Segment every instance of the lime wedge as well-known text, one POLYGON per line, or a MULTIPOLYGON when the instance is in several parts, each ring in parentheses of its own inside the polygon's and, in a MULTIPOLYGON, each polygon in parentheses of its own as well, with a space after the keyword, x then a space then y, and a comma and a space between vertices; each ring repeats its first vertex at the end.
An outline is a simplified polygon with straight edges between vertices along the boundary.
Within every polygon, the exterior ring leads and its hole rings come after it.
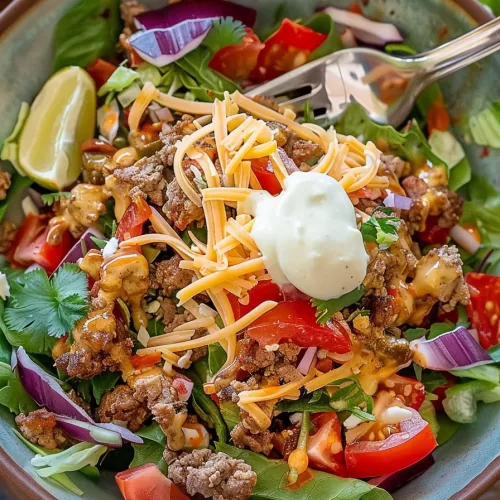
POLYGON ((39 184, 49 189, 60 191, 75 182, 81 173, 82 166, 80 148, 82 142, 94 136, 96 115, 96 92, 94 82, 87 72, 78 67, 68 67, 57 72, 48 80, 34 101, 19 141, 19 162, 26 175, 39 184))

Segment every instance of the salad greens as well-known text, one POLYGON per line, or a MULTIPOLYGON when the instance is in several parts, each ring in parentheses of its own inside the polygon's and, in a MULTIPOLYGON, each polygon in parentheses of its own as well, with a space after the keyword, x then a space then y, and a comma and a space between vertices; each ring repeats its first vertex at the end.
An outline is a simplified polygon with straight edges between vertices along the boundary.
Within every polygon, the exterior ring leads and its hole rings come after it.
POLYGON ((167 469, 167 465, 163 458, 163 453, 166 447, 166 438, 160 426, 155 421, 152 424, 139 430, 136 434, 144 439, 144 445, 139 445, 133 444, 134 456, 130 466, 131 468, 149 463, 153 463, 158 466, 161 472, 166 473, 167 469))
POLYGON ((103 395, 113 389, 121 377, 120 372, 115 372, 105 371, 91 379, 92 389, 92 393, 96 402, 96 404, 100 404, 103 395))
POLYGON ((227 46, 234 45, 239 45, 242 41, 245 34, 245 27, 241 21, 235 20, 230 17, 225 18, 221 18, 214 20, 208 33, 203 40, 202 44, 211 50, 214 54, 221 49, 227 46))
POLYGON ((353 479, 346 479, 315 470, 313 479, 304 483, 299 489, 287 488, 288 465, 283 461, 271 460, 262 455, 247 450, 243 450, 226 444, 215 442, 216 451, 225 453, 231 457, 244 460, 257 474, 257 483, 251 497, 256 499, 285 500, 330 500, 334 498, 338 500, 391 500, 391 495, 385 491, 375 487, 364 481, 353 479))
POLYGON ((318 13, 303 25, 317 32, 322 33, 327 35, 327 39, 318 47, 312 52, 309 60, 311 61, 315 60, 342 49, 343 47, 340 36, 332 19, 327 13, 318 13))
POLYGON ((0 222, 2 221, 7 211, 8 206, 11 201, 16 200, 22 192, 32 184, 32 180, 27 177, 21 175, 16 173, 13 177, 11 185, 7 194, 7 196, 4 200, 0 201, 0 222))
POLYGON ((8 408, 12 413, 16 414, 23 413, 27 414, 32 411, 38 409, 38 405, 33 400, 25 390, 21 382, 12 370, 11 365, 0 361, 0 404, 8 408))
POLYGON ((398 232, 402 221, 398 218, 393 216, 393 211, 389 208, 378 207, 367 221, 362 223, 360 229, 364 241, 377 243, 380 249, 385 250, 389 248, 392 243, 398 241, 399 237, 398 232))
POLYGON ((122 91, 134 83, 136 80, 141 78, 141 74, 138 72, 120 65, 116 69, 107 81, 98 91, 98 96, 104 96, 110 92, 120 92, 122 91))
POLYGON ((52 206, 55 202, 60 201, 62 197, 63 198, 69 199, 71 196, 71 192, 55 192, 53 193, 49 193, 43 194, 42 193, 41 198, 45 205, 50 206, 52 206))
POLYGON ((351 291, 337 298, 328 300, 314 299, 311 300, 312 305, 317 308, 316 317, 319 324, 324 324, 337 312, 357 302, 365 293, 365 289, 363 285, 359 285, 351 291))
POLYGON ((120 0, 87 0, 79 2, 66 13, 57 24, 54 34, 55 55, 54 60, 54 69, 58 70, 64 67, 73 65, 85 67, 101 56, 113 58, 116 50, 116 44, 121 30, 120 7, 120 0))

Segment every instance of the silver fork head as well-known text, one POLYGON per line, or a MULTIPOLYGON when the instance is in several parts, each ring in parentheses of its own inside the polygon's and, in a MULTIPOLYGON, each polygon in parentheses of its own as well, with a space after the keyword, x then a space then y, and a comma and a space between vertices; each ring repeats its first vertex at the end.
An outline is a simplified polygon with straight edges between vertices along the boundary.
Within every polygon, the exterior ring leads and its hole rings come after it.
POLYGON ((247 92, 248 96, 262 95, 275 98, 281 105, 289 107, 296 112, 300 120, 305 103, 309 101, 319 123, 336 120, 341 116, 350 102, 356 101, 364 107, 371 119, 379 123, 398 125, 403 122, 413 106, 415 90, 414 77, 419 71, 412 60, 401 59, 372 49, 357 48, 343 50, 305 65, 247 92))

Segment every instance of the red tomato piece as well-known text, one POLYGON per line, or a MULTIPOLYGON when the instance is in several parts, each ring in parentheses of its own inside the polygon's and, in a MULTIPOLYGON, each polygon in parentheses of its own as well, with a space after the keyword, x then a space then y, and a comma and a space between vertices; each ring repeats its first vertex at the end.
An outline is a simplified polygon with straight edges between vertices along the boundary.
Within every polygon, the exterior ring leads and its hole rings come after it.
POLYGON ((465 279, 469 286, 470 294, 470 302, 467 308, 468 315, 473 327, 477 330, 481 345, 486 349, 500 343, 500 277, 480 273, 470 272, 466 274, 465 279))
POLYGON ((45 230, 47 226, 46 220, 36 215, 30 213, 25 218, 16 235, 16 237, 7 255, 7 259, 12 266, 19 267, 27 267, 34 262, 32 252, 31 245, 45 230))
POLYGON ((154 366, 161 361, 161 353, 152 353, 144 356, 134 355, 130 358, 131 363, 134 369, 140 369, 154 366))
POLYGON ((277 195, 282 191, 282 187, 277 178, 275 174, 272 166, 270 160, 266 157, 267 158, 251 159, 251 167, 253 172, 257 178, 263 189, 267 191, 272 195, 277 195))
POLYGON ((257 64, 259 54, 264 47, 264 45, 250 27, 245 27, 246 32, 240 44, 227 46, 219 50, 213 57, 209 64, 212 69, 220 73, 230 79, 237 82, 248 79, 250 74, 254 69, 257 64))
POLYGON ((446 390, 456 384, 456 377, 449 373, 443 371, 443 375, 444 375, 448 382, 444 385, 436 388, 431 392, 439 398, 436 400, 432 400, 432 403, 437 411, 443 411, 443 406, 442 402, 446 397, 446 390))
POLYGON ((345 456, 348 476, 355 478, 368 478, 392 473, 406 468, 421 460, 433 451, 436 447, 437 443, 428 423, 424 421, 416 410, 412 409, 413 417, 400 423, 400 432, 393 434, 381 441, 361 441, 346 445, 345 456))
POLYGON ((118 486, 125 500, 189 500, 189 497, 184 494, 173 482, 162 474, 155 464, 146 464, 118 473, 115 477, 118 486))
POLYGON ((236 296, 230 293, 227 295, 231 304, 236 321, 251 311, 264 302, 269 300, 279 302, 283 300, 283 298, 280 287, 275 283, 271 281, 262 281, 255 287, 249 291, 249 303, 246 305, 241 304, 236 296))
POLYGON ((443 228, 438 225, 438 216, 428 216, 426 220, 425 226, 425 230, 417 233, 419 240, 424 243, 429 244, 446 244, 451 228, 443 228))
POLYGON ((144 222, 150 217, 152 212, 150 207, 144 199, 138 196, 128 207, 119 223, 116 233, 116 238, 122 241, 141 235, 144 222))
POLYGON ((73 245, 73 240, 69 232, 67 231, 62 235, 61 244, 54 246, 50 245, 47 241, 48 233, 48 228, 30 245, 29 249, 32 253, 32 258, 34 262, 42 266, 49 274, 55 271, 61 263, 66 255, 71 249, 73 245))
POLYGON ((433 130, 444 131, 448 131, 450 124, 450 118, 448 112, 444 103, 441 93, 439 96, 433 103, 427 112, 426 117, 427 127, 429 135, 431 134, 433 130))
POLYGON ((117 66, 109 62, 102 59, 98 58, 87 67, 86 69, 95 82, 97 90, 106 83, 109 78, 117 68, 117 66))
POLYGON ((326 39, 327 35, 315 31, 302 25, 295 23, 289 19, 284 19, 279 29, 268 38, 265 42, 265 46, 259 54, 256 70, 252 73, 252 80, 261 81, 269 80, 298 67, 308 62, 311 53, 323 43, 326 39))
POLYGON ((424 384, 415 379, 408 377, 404 377, 397 375, 393 375, 380 384, 379 389, 386 389, 389 391, 394 391, 399 398, 403 401, 405 405, 418 411, 425 399, 426 390, 424 384))
POLYGON ((328 326, 317 324, 315 315, 316 309, 307 301, 283 301, 252 323, 247 330, 248 335, 263 346, 275 344, 281 342, 293 342, 302 347, 316 347, 323 348, 329 351, 341 354, 351 352, 351 342, 348 334, 338 321, 332 320, 328 326))
POLYGON ((326 412, 311 415, 311 420, 316 430, 315 434, 310 435, 307 444, 307 452, 309 460, 309 464, 311 468, 335 474, 343 477, 347 474, 342 446, 341 429, 340 423, 337 414, 333 412, 326 412))

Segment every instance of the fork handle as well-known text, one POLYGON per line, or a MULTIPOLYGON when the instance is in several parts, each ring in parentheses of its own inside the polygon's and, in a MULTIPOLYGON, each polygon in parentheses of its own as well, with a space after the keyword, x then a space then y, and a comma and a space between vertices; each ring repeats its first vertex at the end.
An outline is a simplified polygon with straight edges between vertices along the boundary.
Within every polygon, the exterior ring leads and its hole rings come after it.
POLYGON ((441 46, 421 54, 413 60, 419 63, 426 72, 425 81, 425 86, 455 71, 471 64, 491 54, 500 49, 500 17, 494 19, 466 34, 441 46))

